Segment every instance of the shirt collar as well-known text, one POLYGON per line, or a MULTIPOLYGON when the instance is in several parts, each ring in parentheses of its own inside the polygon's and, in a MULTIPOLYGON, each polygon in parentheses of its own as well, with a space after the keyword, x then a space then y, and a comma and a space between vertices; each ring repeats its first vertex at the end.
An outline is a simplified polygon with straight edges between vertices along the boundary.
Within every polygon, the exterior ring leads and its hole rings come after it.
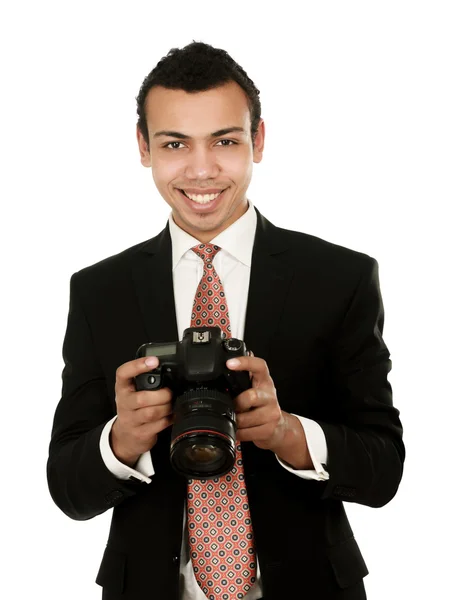
MULTIPOLYGON (((220 247, 245 265, 251 268, 251 260, 257 221, 257 216, 253 204, 248 199, 248 211, 225 230, 216 236, 210 243, 214 244, 220 247)), ((172 262, 173 270, 176 268, 181 258, 193 247, 197 245, 201 242, 180 228, 174 221, 171 212, 169 216, 169 228, 172 244, 172 262)))

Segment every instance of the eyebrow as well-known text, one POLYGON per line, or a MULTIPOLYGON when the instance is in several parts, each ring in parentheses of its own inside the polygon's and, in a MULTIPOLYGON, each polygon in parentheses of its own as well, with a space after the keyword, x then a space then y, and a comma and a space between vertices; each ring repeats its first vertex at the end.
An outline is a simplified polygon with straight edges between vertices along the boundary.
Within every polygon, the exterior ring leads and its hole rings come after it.
MULTIPOLYGON (((173 131, 162 130, 157 132, 152 136, 155 138, 161 136, 166 136, 173 137, 181 139, 189 140, 192 138, 185 134, 179 132, 173 131)), ((243 133, 246 131, 241 127, 230 127, 228 128, 221 129, 210 134, 210 138, 218 137, 224 135, 234 132, 239 132, 243 133)))

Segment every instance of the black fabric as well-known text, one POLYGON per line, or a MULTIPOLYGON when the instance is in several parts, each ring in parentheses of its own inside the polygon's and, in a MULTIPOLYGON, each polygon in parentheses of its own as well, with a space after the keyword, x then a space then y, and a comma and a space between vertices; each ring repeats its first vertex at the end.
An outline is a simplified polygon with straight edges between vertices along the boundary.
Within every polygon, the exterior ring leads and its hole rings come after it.
MULTIPOLYGON (((267 361, 282 410, 316 420, 327 435, 329 482, 302 479, 282 468, 271 451, 261 450, 251 442, 242 442, 244 469, 265 600, 292 598, 364 600, 363 578, 368 571, 344 511, 343 501, 379 508, 393 499, 401 479, 405 454, 398 410, 392 406, 392 392, 387 376, 391 368, 390 354, 382 338, 384 316, 376 259, 306 234, 276 228, 259 213, 253 254, 244 339, 249 349, 267 361)), ((106 468, 100 455, 99 440, 104 424, 115 415, 115 371, 123 363, 134 359, 138 346, 149 341, 167 342, 177 340, 169 230, 167 226, 158 236, 79 271, 71 276, 69 316, 63 347, 64 362, 62 395, 54 419, 47 470, 50 493, 60 509, 72 519, 87 520, 114 507, 108 542, 97 579, 105 600, 179 600, 179 564, 186 482, 173 471, 169 462, 170 428, 162 432, 151 452, 155 473, 151 484, 116 479, 106 468)))
POLYGON ((355 583, 368 574, 368 570, 359 549, 356 540, 352 537, 335 546, 328 548, 328 556, 332 566, 337 583, 341 588, 345 588, 355 583))

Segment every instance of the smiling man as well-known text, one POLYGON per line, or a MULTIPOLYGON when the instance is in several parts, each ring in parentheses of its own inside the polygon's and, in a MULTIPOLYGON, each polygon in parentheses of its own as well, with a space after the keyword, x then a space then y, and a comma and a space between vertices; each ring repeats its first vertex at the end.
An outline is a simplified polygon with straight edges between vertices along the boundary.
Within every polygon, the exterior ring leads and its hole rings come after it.
POLYGON ((201 242, 209 242, 247 212, 248 204, 246 194, 251 180, 254 162, 259 163, 262 158, 264 143, 264 122, 261 118, 252 141, 251 118, 246 93, 234 80, 215 88, 201 92, 189 92, 157 86, 150 89, 145 100, 145 108, 149 140, 145 140, 138 126, 137 132, 142 164, 147 167, 151 167, 155 184, 161 195, 172 209, 172 216, 177 225, 201 242))
POLYGON ((142 165, 151 169, 155 186, 171 210, 165 229, 156 236, 71 275, 69 318, 63 346, 63 390, 55 415, 47 470, 50 492, 57 505, 72 519, 86 520, 114 507, 110 535, 97 578, 105 600, 246 600, 296 598, 359 600, 366 598, 363 580, 368 571, 343 508, 343 500, 380 508, 394 497, 402 477, 405 454, 399 412, 392 404, 392 391, 387 376, 391 368, 390 354, 382 337, 384 313, 375 258, 304 233, 285 230, 270 223, 246 197, 254 166, 263 158, 265 129, 257 87, 226 51, 195 41, 184 48, 171 50, 145 78, 137 98, 138 120, 136 134, 142 165), (133 359, 143 343, 180 341, 186 328, 219 325, 225 337, 243 339, 252 353, 227 362, 228 370, 249 372, 251 387, 233 397, 236 424, 233 469, 218 477, 190 480, 172 468, 170 454, 176 399, 171 389, 135 390, 134 378, 159 366, 159 357, 133 359))

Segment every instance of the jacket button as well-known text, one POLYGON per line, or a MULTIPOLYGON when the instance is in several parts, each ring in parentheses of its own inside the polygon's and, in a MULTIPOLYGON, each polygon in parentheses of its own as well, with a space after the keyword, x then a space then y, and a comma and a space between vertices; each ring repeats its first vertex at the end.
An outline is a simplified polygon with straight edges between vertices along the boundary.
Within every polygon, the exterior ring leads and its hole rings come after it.
POLYGON ((178 564, 179 562, 179 556, 177 555, 173 555, 172 560, 174 564, 178 564))
POLYGON ((356 490, 353 488, 342 486, 340 486, 336 485, 333 491, 334 496, 342 497, 354 497, 356 494, 356 490))
POLYGON ((119 490, 114 490, 105 495, 105 500, 108 505, 112 505, 116 503, 116 502, 124 497, 124 494, 119 490))

